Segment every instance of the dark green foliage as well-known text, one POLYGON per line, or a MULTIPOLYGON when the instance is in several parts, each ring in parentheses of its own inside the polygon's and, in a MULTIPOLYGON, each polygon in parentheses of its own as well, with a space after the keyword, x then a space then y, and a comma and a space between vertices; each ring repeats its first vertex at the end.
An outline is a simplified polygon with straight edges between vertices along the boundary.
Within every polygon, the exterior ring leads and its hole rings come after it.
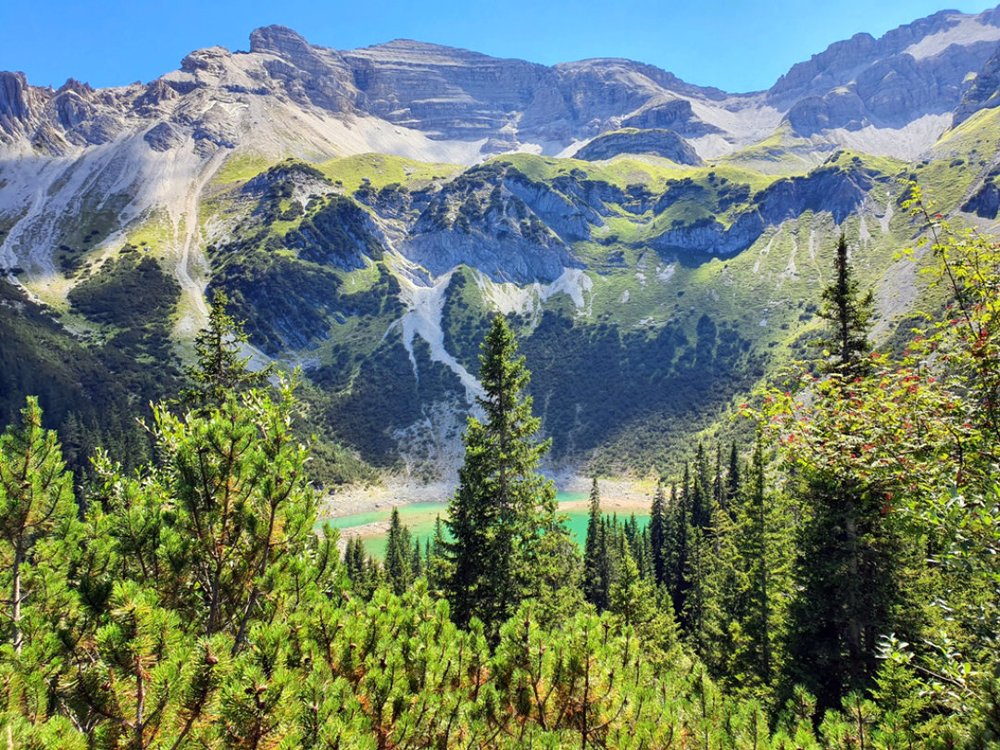
POLYGON ((171 317, 180 295, 180 287, 175 279, 163 271, 156 259, 145 250, 127 244, 116 258, 105 261, 95 273, 80 281, 69 293, 68 298, 74 308, 93 321, 120 328, 134 327, 140 320, 148 326, 163 325, 171 317))
POLYGON ((604 518, 600 508, 600 496, 597 480, 595 476, 590 495, 588 523, 584 551, 584 598, 600 611, 607 609, 609 604, 610 584, 610 571, 609 553, 605 529, 604 518))
POLYGON ((374 226, 365 211, 352 200, 338 196, 332 196, 322 207, 300 223, 297 229, 289 231, 284 238, 285 247, 298 251, 300 259, 347 270, 364 267, 366 259, 380 260, 384 249, 375 235, 374 226))
POLYGON ((435 520, 434 532, 432 538, 428 540, 425 565, 428 584, 431 590, 439 595, 443 595, 452 575, 452 567, 449 559, 444 524, 438 515, 435 520))
POLYGON ((419 337, 413 340, 414 356, 421 376, 418 380, 408 353, 400 342, 384 341, 370 357, 362 362, 350 392, 334 397, 326 413, 326 419, 337 438, 356 447, 375 465, 391 465, 398 460, 398 442, 392 433, 425 417, 422 404, 431 402, 464 399, 464 388, 456 375, 442 364, 431 362, 429 346, 419 337))
POLYGON ((251 342, 269 354, 275 354, 285 349, 307 347, 325 335, 330 325, 330 318, 337 310, 337 291, 341 282, 335 270, 319 265, 302 262, 278 253, 281 245, 259 235, 242 242, 238 241, 219 249, 214 260, 215 271, 209 290, 222 289, 230 297, 233 313, 243 319, 251 342), (263 249, 256 249, 259 242, 265 243, 263 249))
POLYGON ((250 356, 242 356, 240 349, 248 340, 242 326, 227 313, 228 298, 223 291, 215 291, 210 309, 207 328, 199 332, 194 341, 196 362, 186 373, 191 385, 181 393, 182 402, 188 406, 207 411, 222 406, 229 396, 262 387, 266 382, 269 371, 263 370, 254 372, 249 369, 250 356))
POLYGON ((877 671, 878 638, 891 632, 910 638, 920 608, 902 606, 907 595, 902 586, 906 566, 915 563, 913 552, 893 519, 884 513, 884 494, 874 488, 865 488, 838 478, 808 473, 798 491, 809 509, 797 541, 798 557, 794 566, 798 593, 789 612, 788 681, 806 685, 825 709, 851 690, 867 687, 877 671))
POLYGON ((136 378, 148 378, 153 382, 145 388, 150 391, 158 380, 161 387, 170 385, 172 377, 176 375, 176 357, 173 350, 171 321, 180 297, 180 286, 172 276, 164 271, 148 250, 126 245, 117 258, 105 261, 96 272, 80 281, 67 295, 72 307, 91 320, 107 327, 106 352, 104 356, 112 368, 122 370, 124 376, 134 383, 136 378), (152 377, 147 370, 154 364, 161 374, 161 378, 152 377), (129 373, 140 369, 135 364, 144 365, 145 372, 129 373))
POLYGON ((483 343, 479 376, 484 391, 477 401, 484 413, 483 421, 470 416, 464 442, 466 448, 465 461, 459 473, 459 487, 450 504, 448 526, 454 540, 447 545, 453 569, 448 589, 456 621, 465 625, 474 616, 482 620, 493 635, 544 575, 546 560, 545 538, 556 533, 554 485, 538 473, 538 464, 549 444, 535 439, 540 421, 532 415, 532 398, 525 393, 530 378, 522 357, 518 356, 515 338, 504 317, 497 315, 483 343))
POLYGON ((159 370, 151 371, 148 363, 135 360, 133 351, 117 348, 122 339, 114 338, 105 346, 92 349, 70 334, 48 315, 45 308, 30 300, 19 288, 0 279, 0 426, 15 422, 27 395, 36 394, 48 427, 58 427, 63 434, 66 461, 82 483, 89 472, 89 460, 97 446, 102 446, 129 468, 140 465, 150 454, 149 436, 135 422, 148 402, 171 393, 176 384, 172 354, 158 362, 159 370))
POLYGON ((652 567, 654 579, 657 584, 664 584, 667 580, 668 511, 666 503, 667 502, 662 480, 657 485, 650 511, 649 530, 649 538, 652 567))
POLYGON ((445 292, 445 301, 442 312, 442 322, 444 329, 444 343, 446 350, 450 353, 470 371, 474 371, 478 363, 479 346, 484 331, 488 329, 490 320, 487 314, 469 306, 464 297, 468 282, 466 275, 459 270, 453 274, 445 292))
POLYGON ((398 596, 404 593, 412 584, 419 571, 413 568, 419 568, 419 547, 417 561, 418 565, 414 567, 413 552, 413 545, 408 528, 401 523, 398 510, 393 508, 384 556, 384 566, 387 583, 398 596))
POLYGON ((381 268, 379 281, 370 289, 353 295, 340 293, 343 271, 361 268, 382 256, 381 240, 369 216, 351 199, 334 195, 311 201, 305 215, 293 229, 279 230, 273 224, 298 218, 281 215, 278 206, 293 195, 295 184, 304 180, 327 182, 313 167, 299 163, 282 163, 251 181, 243 189, 258 199, 257 207, 234 241, 209 249, 214 271, 210 289, 223 289, 230 297, 234 313, 244 321, 251 342, 271 355, 284 350, 314 346, 328 335, 331 326, 352 316, 399 315, 402 309, 398 299, 398 283, 381 268))
POLYGON ((612 325, 582 326, 561 315, 546 310, 532 334, 524 339, 523 350, 534 375, 531 391, 537 402, 545 405, 543 416, 546 433, 553 437, 553 455, 558 458, 597 448, 599 457, 598 468, 612 474, 623 469, 622 456, 645 469, 655 465, 676 468, 676 453, 689 429, 725 403, 759 376, 759 364, 734 331, 705 317, 698 326, 699 339, 690 343, 677 326, 666 326, 653 333, 623 331, 612 325), (607 383, 616 383, 616 398, 607 398, 607 383), (686 425, 683 436, 677 425, 686 425))
POLYGON ((835 280, 822 292, 822 304, 817 315, 828 323, 829 335, 820 343, 832 353, 832 367, 851 374, 856 374, 863 370, 863 358, 871 350, 868 338, 873 306, 873 296, 871 290, 863 295, 859 292, 858 284, 851 269, 845 235, 841 233, 838 241, 834 263, 835 280))

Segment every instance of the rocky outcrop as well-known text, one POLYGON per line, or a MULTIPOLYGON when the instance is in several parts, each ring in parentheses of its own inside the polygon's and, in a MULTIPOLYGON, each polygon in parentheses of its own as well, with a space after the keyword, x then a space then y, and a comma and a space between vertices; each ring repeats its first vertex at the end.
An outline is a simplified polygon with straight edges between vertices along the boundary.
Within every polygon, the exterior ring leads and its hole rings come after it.
POLYGON ((397 40, 386 44, 345 52, 343 57, 351 66, 355 84, 365 97, 364 104, 368 111, 391 122, 422 130, 436 138, 479 139, 497 139, 493 146, 514 144, 513 131, 500 138, 505 130, 532 128, 544 122, 556 131, 571 126, 573 113, 562 93, 558 76, 548 67, 519 60, 504 60, 469 51, 407 40, 397 40))
MULTIPOLYGON (((833 163, 821 167, 804 176, 782 179, 752 197, 748 206, 739 213, 728 226, 711 216, 688 223, 680 222, 653 240, 652 245, 661 252, 706 254, 724 256, 733 255, 750 247, 769 226, 776 226, 787 220, 795 219, 807 212, 829 212, 838 224, 858 210, 877 181, 886 179, 857 163, 839 164, 835 155, 833 163)), ((693 191, 704 190, 699 186, 682 181, 669 188, 656 206, 655 211, 662 211, 680 200, 690 199, 693 191)))
POLYGON ((6 137, 10 139, 18 135, 26 134, 29 130, 32 120, 36 114, 39 102, 27 84, 25 74, 18 72, 0 72, 0 138, 6 137))
POLYGON ((667 129, 675 132, 683 137, 688 138, 723 132, 720 128, 706 123, 695 115, 690 101, 685 99, 675 99, 660 103, 654 103, 625 118, 621 124, 623 128, 656 129, 667 129))
POLYGON ((598 218, 588 206, 580 206, 546 185, 532 181, 504 164, 489 164, 468 171, 438 190, 421 191, 412 196, 411 207, 420 213, 408 222, 405 239, 396 247, 407 257, 439 276, 461 263, 477 269, 496 280, 525 283, 554 281, 566 267, 580 266, 565 243, 589 236, 589 218, 598 218))
POLYGON ((674 254, 716 255, 724 257, 734 255, 751 246, 762 234, 766 225, 760 214, 748 213, 740 216, 732 225, 727 227, 715 219, 707 218, 673 228, 653 240, 653 247, 663 253, 674 254))
POLYGON ((441 275, 460 265, 465 265, 476 269, 498 282, 511 282, 523 285, 537 282, 550 283, 560 277, 567 267, 583 267, 561 243, 541 240, 518 234, 494 235, 474 230, 470 231, 446 231, 418 234, 406 240, 399 248, 406 257, 422 266, 435 275, 441 275))
POLYGON ((984 64, 975 79, 963 95, 962 100, 954 115, 953 124, 957 126, 980 110, 1000 106, 1000 45, 984 64))
POLYGON ((146 142, 152 150, 159 152, 165 152, 180 145, 185 140, 185 136, 182 131, 175 126, 167 122, 162 122, 149 129, 143 137, 146 142))
POLYGON ((589 239, 592 224, 598 226, 603 224, 600 213, 589 203, 576 200, 574 196, 563 194, 546 183, 533 181, 515 170, 508 170, 501 184, 514 196, 521 201, 543 222, 564 241, 571 242, 589 239))
POLYGON ((881 176, 862 167, 859 160, 846 167, 836 164, 821 167, 804 176, 779 180, 754 197, 757 210, 767 224, 778 224, 787 219, 797 217, 807 211, 829 211, 838 224, 858 209, 875 183, 881 176))
POLYGON ((962 207, 963 211, 975 214, 980 217, 993 220, 1000 214, 1000 186, 997 181, 1000 177, 1000 171, 994 169, 988 174, 980 187, 966 202, 962 207))
POLYGON ((641 130, 632 128, 603 134, 593 139, 574 154, 574 158, 590 161, 609 159, 622 154, 646 154, 666 158, 680 164, 697 165, 702 163, 696 152, 686 141, 673 131, 661 129, 641 130))
POLYGON ((264 56, 263 66, 272 80, 272 91, 276 82, 281 91, 293 101, 303 105, 313 105, 332 112, 346 112, 352 110, 359 95, 353 83, 353 73, 341 54, 333 50, 313 46, 297 33, 285 27, 270 26, 255 30, 251 35, 251 52, 264 56))

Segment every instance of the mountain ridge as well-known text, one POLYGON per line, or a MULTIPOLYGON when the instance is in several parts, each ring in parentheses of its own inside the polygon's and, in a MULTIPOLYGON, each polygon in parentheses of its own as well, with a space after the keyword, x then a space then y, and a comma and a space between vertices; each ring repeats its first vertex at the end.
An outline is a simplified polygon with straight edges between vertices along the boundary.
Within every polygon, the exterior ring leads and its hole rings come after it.
POLYGON ((861 35, 837 44, 791 70, 768 91, 740 95, 686 84, 666 71, 629 60, 603 58, 549 66, 405 40, 345 52, 319 47, 284 26, 254 30, 249 53, 210 47, 189 53, 178 68, 146 84, 99 90, 71 79, 57 90, 32 87, 21 74, 0 73, 0 275, 53 317, 78 347, 143 368, 167 348, 183 360, 215 290, 225 291, 246 326, 255 360, 302 366, 313 423, 323 440, 347 446, 367 463, 431 476, 452 470, 461 423, 476 395, 476 347, 487 318, 496 311, 512 316, 536 376, 533 390, 557 464, 630 468, 668 460, 682 437, 713 424, 740 394, 805 347, 815 323, 810 295, 824 280, 829 237, 845 230, 852 238, 861 278, 877 292, 880 332, 892 336, 928 291, 892 255, 912 234, 900 205, 912 177, 939 191, 945 210, 987 224, 997 218, 1000 130, 995 107, 1000 10, 971 15, 944 11, 875 39, 861 35), (168 319, 153 322, 125 300, 151 278, 168 319))
MULTIPOLYGON (((282 26, 264 26, 250 33, 250 52, 234 52, 218 47, 196 50, 183 58, 180 68, 145 84, 97 90, 71 80, 57 90, 30 86, 23 74, 0 72, 0 136, 9 141, 35 127, 35 143, 59 150, 59 130, 77 145, 98 145, 127 130, 128 123, 113 122, 101 105, 160 103, 204 85, 204 74, 217 73, 223 90, 231 94, 278 93, 331 112, 367 114, 429 132, 430 137, 469 140, 478 134, 487 136, 481 153, 498 153, 524 143, 539 143, 543 151, 612 129, 626 119, 671 100, 700 100, 702 107, 720 103, 731 113, 749 107, 760 117, 762 108, 777 103, 775 113, 789 113, 801 99, 810 99, 810 105, 790 118, 792 125, 807 134, 837 126, 858 129, 867 118, 879 125, 879 89, 861 93, 860 102, 843 100, 843 91, 831 99, 831 92, 878 59, 903 55, 915 63, 913 71, 890 70, 888 74, 920 76, 922 63, 947 53, 959 56, 944 67, 979 68, 1000 38, 997 9, 970 16, 946 10, 890 31, 878 39, 862 33, 838 43, 794 66, 764 92, 728 93, 712 87, 694 86, 655 66, 622 58, 595 58, 547 66, 514 58, 498 58, 459 48, 401 39, 351 50, 339 50, 313 45, 297 32, 282 26), (535 86, 528 100, 511 91, 501 103, 520 105, 525 126, 505 121, 501 109, 468 123, 438 122, 432 94, 442 94, 441 86, 432 86, 407 100, 398 86, 414 82, 396 69, 422 65, 423 79, 440 74, 442 85, 451 80, 434 66, 462 70, 484 66, 494 85, 508 78, 535 86), (929 49, 915 58, 907 52, 936 38, 952 41, 941 50, 929 49), (609 81, 619 88, 625 98, 606 100, 609 81), (587 126, 573 117, 596 114, 599 124, 587 126), (524 138, 504 137, 504 129, 524 130, 524 138), (542 119, 558 121, 543 128, 542 119)), ((957 104, 956 75, 945 70, 941 94, 947 101, 923 104, 921 111, 957 104)), ((459 89, 482 104, 489 100, 476 96, 474 80, 459 81, 459 89)), ((739 125, 729 122, 728 134, 740 140, 739 125)), ((460 102, 439 98, 438 105, 460 106, 460 102)))

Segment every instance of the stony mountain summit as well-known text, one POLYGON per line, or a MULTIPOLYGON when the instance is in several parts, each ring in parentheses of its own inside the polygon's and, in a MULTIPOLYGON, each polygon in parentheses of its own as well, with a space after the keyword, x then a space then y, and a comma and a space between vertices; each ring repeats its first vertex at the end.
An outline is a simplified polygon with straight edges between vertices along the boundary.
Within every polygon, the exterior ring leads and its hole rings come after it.
MULTIPOLYGON (((0 137, 6 146, 51 155, 70 154, 74 147, 96 146, 142 132, 151 148, 161 149, 191 141, 202 150, 238 147, 263 127, 263 111, 290 128, 295 117, 312 119, 374 117, 406 131, 387 134, 385 145, 405 152, 407 136, 463 144, 466 160, 522 148, 557 155, 605 132, 625 127, 672 129, 685 138, 703 158, 711 158, 759 139, 785 121, 794 133, 838 142, 854 131, 904 128, 924 119, 949 115, 959 104, 970 77, 982 67, 1000 40, 1000 12, 993 10, 974 16, 945 11, 894 30, 879 39, 860 33, 795 66, 766 92, 739 95, 691 85, 653 66, 621 59, 596 59, 548 67, 519 60, 499 59, 468 51, 402 39, 348 52, 314 46, 293 30, 273 25, 252 32, 249 53, 212 48, 191 52, 177 70, 147 84, 98 91, 72 79, 57 90, 32 87, 20 73, 0 73, 0 137)), ((336 153, 353 146, 315 122, 307 141, 336 153)))

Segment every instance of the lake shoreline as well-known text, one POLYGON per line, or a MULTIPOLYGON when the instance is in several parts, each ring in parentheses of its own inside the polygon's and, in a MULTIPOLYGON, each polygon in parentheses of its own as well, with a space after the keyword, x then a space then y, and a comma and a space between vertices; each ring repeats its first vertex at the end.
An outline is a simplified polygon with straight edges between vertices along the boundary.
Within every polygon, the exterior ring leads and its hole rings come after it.
MULTIPOLYGON (((390 479, 377 486, 344 488, 321 504, 320 520, 331 520, 338 529, 340 547, 344 548, 349 539, 358 537, 364 540, 377 539, 386 536, 389 526, 389 511, 393 508, 407 509, 421 515, 432 511, 417 506, 427 505, 444 507, 434 508, 434 515, 441 515, 454 491, 454 485, 445 482, 421 483, 410 481, 394 481, 390 479), (354 516, 360 517, 355 525, 349 522, 354 516), (378 520, 371 520, 372 514, 378 514, 378 520)), ((631 479, 610 478, 598 480, 602 511, 607 515, 616 514, 624 518, 634 513, 641 516, 647 516, 655 487, 654 483, 631 479)), ((576 515, 586 511, 589 505, 590 478, 562 476, 556 480, 559 493, 559 511, 576 515)), ((409 514, 401 510, 406 524, 409 514)))
MULTIPOLYGON (((389 477, 376 485, 352 485, 340 488, 320 501, 319 515, 321 519, 333 518, 427 502, 448 502, 454 493, 457 484, 444 481, 425 483, 406 478, 389 477)), ((602 508, 606 512, 647 509, 652 501, 656 486, 652 480, 614 477, 598 479, 602 508)), ((575 475, 561 475, 554 478, 558 491, 564 493, 582 493, 589 495, 592 479, 575 475)), ((588 505, 585 497, 578 500, 569 501, 559 506, 565 509, 576 508, 588 505)))

